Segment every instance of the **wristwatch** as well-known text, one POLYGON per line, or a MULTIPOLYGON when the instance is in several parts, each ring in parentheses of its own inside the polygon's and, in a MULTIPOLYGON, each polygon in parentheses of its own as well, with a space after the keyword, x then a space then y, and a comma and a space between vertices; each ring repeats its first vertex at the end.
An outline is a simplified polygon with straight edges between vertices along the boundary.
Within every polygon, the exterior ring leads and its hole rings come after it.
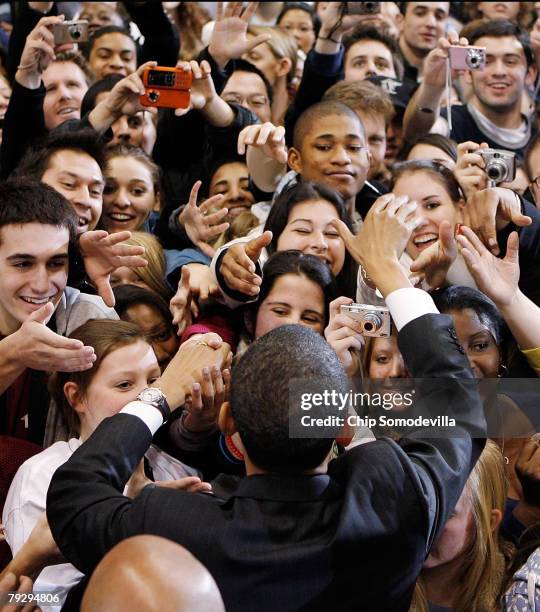
POLYGON ((151 405, 158 409, 161 413, 165 422, 169 418, 171 411, 164 393, 158 388, 154 387, 150 387, 143 390, 137 397, 138 400, 151 405))

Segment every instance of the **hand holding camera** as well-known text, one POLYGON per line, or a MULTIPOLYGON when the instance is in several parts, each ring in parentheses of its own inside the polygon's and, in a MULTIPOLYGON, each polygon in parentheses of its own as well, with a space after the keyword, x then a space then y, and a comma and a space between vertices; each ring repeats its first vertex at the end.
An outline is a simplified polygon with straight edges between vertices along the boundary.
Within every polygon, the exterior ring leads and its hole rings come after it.
POLYGON ((470 141, 460 143, 457 147, 458 155, 456 165, 454 170, 454 174, 467 200, 477 191, 487 188, 487 180, 484 159, 480 153, 480 149, 487 149, 490 147, 485 143, 478 144, 470 141))
POLYGON ((446 38, 442 37, 439 40, 437 46, 429 52, 424 61, 423 70, 423 83, 424 85, 443 90, 446 84, 446 65, 451 49, 455 49, 459 45, 459 49, 467 48, 468 40, 465 38, 460 38, 454 30, 450 30, 446 38))
POLYGON ((52 29, 54 38, 55 45, 84 43, 88 41, 89 37, 89 22, 85 20, 75 20, 71 21, 65 21, 61 23, 54 24, 52 29))
POLYGON ((336 353, 348 376, 354 376, 359 374, 360 366, 358 355, 355 351, 361 351, 364 345, 364 339, 361 333, 361 325, 352 317, 348 316, 344 309, 352 304, 353 300, 347 297, 342 296, 337 298, 330 303, 330 312, 329 323, 324 332, 325 337, 327 341, 336 353))
POLYGON ((52 28, 64 22, 64 15, 45 17, 40 19, 36 26, 27 37, 16 75, 17 82, 27 88, 32 89, 37 89, 41 83, 41 74, 56 57, 55 52, 55 42, 52 28))

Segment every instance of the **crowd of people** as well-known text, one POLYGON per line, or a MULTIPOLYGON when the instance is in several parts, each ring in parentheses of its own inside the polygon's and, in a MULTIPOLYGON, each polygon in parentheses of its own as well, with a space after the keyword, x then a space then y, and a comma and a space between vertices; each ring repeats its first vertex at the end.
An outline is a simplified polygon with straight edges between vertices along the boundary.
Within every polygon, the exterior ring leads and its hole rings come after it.
POLYGON ((540 608, 540 343, 540 3, 526 2, 10 2, 0 13, 0 610, 248 612, 259 611, 521 612, 540 608), (373 399, 378 390, 415 392, 410 410, 395 402, 384 410, 403 424, 383 426, 372 409, 326 403, 312 410, 312 422, 326 425, 296 435, 307 411, 296 395, 298 381, 341 397, 360 387, 373 399))

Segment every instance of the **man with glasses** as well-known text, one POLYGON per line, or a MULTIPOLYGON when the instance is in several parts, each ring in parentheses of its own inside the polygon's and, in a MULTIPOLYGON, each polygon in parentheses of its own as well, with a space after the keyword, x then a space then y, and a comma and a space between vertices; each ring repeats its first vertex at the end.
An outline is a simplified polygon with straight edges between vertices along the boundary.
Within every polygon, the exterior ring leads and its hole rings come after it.
POLYGON ((230 104, 236 104, 252 111, 260 120, 263 123, 271 121, 271 107, 273 95, 272 88, 269 82, 261 71, 248 61, 242 60, 236 60, 234 66, 234 70, 227 79, 221 97, 230 104))

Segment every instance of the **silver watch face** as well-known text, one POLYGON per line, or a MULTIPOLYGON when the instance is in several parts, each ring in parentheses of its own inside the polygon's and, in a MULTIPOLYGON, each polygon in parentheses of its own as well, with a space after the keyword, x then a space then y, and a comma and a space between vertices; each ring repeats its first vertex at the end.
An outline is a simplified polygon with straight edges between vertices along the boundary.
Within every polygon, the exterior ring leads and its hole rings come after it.
POLYGON ((164 394, 160 390, 156 388, 147 388, 142 391, 139 395, 138 399, 145 402, 152 403, 157 403, 161 402, 164 398, 164 394))

